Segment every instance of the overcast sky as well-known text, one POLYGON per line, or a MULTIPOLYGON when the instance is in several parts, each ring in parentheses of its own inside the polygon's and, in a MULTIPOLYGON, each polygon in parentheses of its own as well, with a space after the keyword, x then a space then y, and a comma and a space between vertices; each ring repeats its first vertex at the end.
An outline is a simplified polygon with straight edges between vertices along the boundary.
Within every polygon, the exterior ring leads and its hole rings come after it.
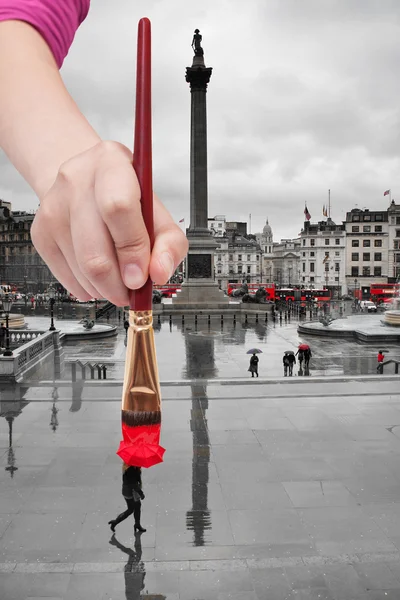
MULTIPOLYGON (((92 0, 89 15, 79 31, 61 72, 68 88, 89 120, 104 138, 118 140, 132 147, 132 138, 137 20, 146 15, 152 20, 153 42, 154 170, 155 188, 177 221, 183 217, 189 226, 189 163, 190 95, 184 72, 192 60, 191 42, 194 28, 199 28, 202 34, 206 65, 214 68, 207 96, 208 115, 209 215, 225 214, 228 220, 247 220, 252 213, 252 233, 260 231, 268 216, 275 239, 297 236, 303 224, 305 201, 314 221, 322 219, 322 207, 331 188, 332 219, 340 222, 351 208, 387 209, 388 202, 382 193, 390 187, 395 200, 400 193, 400 76, 400 0, 213 0, 92 0)), ((13 201, 13 209, 35 209, 37 199, 2 155, 0 162, 0 198, 13 201)))

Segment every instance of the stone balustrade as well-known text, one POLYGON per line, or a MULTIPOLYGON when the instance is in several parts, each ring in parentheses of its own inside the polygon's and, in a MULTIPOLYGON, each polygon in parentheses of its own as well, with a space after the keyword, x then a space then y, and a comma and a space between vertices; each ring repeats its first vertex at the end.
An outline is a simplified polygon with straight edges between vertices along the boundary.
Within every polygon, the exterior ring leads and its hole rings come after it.
POLYGON ((13 351, 13 356, 0 356, 0 380, 5 380, 18 381, 22 379, 22 375, 34 367, 40 362, 44 360, 57 349, 60 347, 60 333, 57 331, 38 332, 33 331, 29 332, 18 332, 22 334, 25 333, 37 334, 32 339, 13 351))
POLYGON ((24 344, 37 338, 46 332, 42 330, 10 330, 10 346, 13 350, 18 347, 24 344))

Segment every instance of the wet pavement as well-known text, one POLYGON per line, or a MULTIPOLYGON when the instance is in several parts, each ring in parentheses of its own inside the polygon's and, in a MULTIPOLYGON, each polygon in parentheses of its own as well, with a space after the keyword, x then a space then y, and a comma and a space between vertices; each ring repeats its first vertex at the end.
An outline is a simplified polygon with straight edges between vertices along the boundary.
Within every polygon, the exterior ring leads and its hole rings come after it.
MULTIPOLYGON (((256 322, 253 315, 248 323, 233 323, 232 318, 226 319, 222 325, 219 319, 214 318, 209 325, 206 318, 199 318, 197 324, 192 320, 186 319, 184 325, 180 318, 175 318, 171 324, 166 320, 155 324, 155 335, 161 381, 176 381, 196 378, 219 379, 235 379, 251 376, 248 372, 249 358, 245 351, 255 347, 261 349, 259 368, 260 377, 274 378, 283 376, 282 356, 286 350, 297 351, 298 345, 303 342, 310 344, 313 355, 310 365, 310 376, 347 375, 376 374, 377 354, 381 346, 362 344, 349 340, 300 335, 297 331, 298 321, 268 323, 256 322)), ((95 345, 96 357, 107 363, 107 378, 122 380, 124 371, 125 341, 125 333, 121 325, 117 338, 98 340, 95 345)), ((65 375, 66 379, 71 379, 69 362, 73 360, 90 361, 93 354, 93 341, 83 340, 64 347, 66 364, 65 375)), ((384 347, 386 357, 400 360, 400 344, 385 342, 384 347)), ((376 328, 375 315, 363 315, 359 318, 366 328, 369 323, 376 328)), ((294 376, 305 375, 297 366, 294 372, 294 376)), ((386 373, 394 372, 393 366, 386 373)), ((40 378, 40 372, 36 375, 40 378)))
POLYGON ((3 600, 54 598, 68 600, 161 598, 178 600, 273 599, 364 599, 400 598, 400 477, 398 467, 400 456, 400 411, 397 381, 338 382, 323 390, 309 379, 299 396, 291 384, 247 386, 193 384, 163 387, 162 443, 167 449, 164 463, 143 472, 144 498, 142 522, 148 531, 135 539, 132 520, 120 523, 113 538, 106 522, 123 509, 120 460, 115 453, 120 437, 120 387, 111 385, 99 392, 99 382, 85 382, 80 409, 71 411, 70 388, 16 386, 14 393, 20 400, 7 402, 13 391, 2 389, 0 429, 1 458, 0 483, 0 595, 3 600), (12 447, 8 448, 10 428, 12 432, 12 447))
MULTIPOLYGON (((0 600, 125 600, 298 600, 400 599, 400 400, 398 379, 376 377, 376 348, 337 340, 312 339, 311 377, 291 380, 280 378, 282 352, 298 347, 297 322, 274 326, 261 324, 199 324, 163 323, 156 332, 163 401, 162 443, 166 448, 165 463, 144 471, 142 521, 148 532, 135 538, 132 519, 122 522, 113 537, 106 523, 125 508, 121 492, 121 461, 115 454, 120 438, 120 382, 113 380, 69 381, 68 360, 83 359, 116 361, 112 375, 119 378, 125 349, 123 329, 117 337, 93 343, 84 340, 64 348, 67 365, 64 381, 41 381, 38 374, 19 384, 0 388, 0 600), (246 381, 248 361, 246 348, 257 345, 262 348, 260 375, 278 373, 276 381, 246 381), (342 377, 324 382, 316 375, 330 369, 342 377), (370 368, 375 376, 364 381, 353 377, 370 368)), ((390 356, 399 355, 398 346, 391 346, 390 356)))

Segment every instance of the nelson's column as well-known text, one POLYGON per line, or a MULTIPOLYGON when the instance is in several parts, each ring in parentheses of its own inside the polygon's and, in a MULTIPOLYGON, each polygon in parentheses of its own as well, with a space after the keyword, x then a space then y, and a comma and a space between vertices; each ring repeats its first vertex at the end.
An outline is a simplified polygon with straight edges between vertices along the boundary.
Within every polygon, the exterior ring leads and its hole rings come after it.
POLYGON ((208 228, 208 196, 207 173, 207 121, 206 100, 207 86, 210 80, 212 68, 205 66, 203 49, 201 45, 202 37, 196 28, 193 38, 192 45, 194 53, 192 66, 186 68, 186 81, 190 84, 191 98, 191 135, 190 158, 190 225, 187 231, 187 236, 189 243, 189 249, 186 261, 186 270, 185 279, 181 291, 174 300, 173 304, 226 304, 227 300, 215 281, 214 272, 214 253, 218 245, 208 228))

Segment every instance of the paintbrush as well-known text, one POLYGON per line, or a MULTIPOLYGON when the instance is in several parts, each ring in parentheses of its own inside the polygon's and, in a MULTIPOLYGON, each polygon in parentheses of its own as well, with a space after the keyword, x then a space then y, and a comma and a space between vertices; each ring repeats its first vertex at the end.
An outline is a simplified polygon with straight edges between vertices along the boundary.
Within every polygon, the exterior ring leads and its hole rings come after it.
MULTIPOLYGON (((130 290, 129 323, 125 369, 122 397, 122 429, 123 439, 117 453, 128 466, 148 467, 161 462, 165 450, 159 444, 161 421, 161 397, 154 339, 152 308, 152 282, 150 276, 143 287, 136 291, 130 290)), ((138 37, 134 154, 133 163, 141 190, 141 206, 143 218, 149 236, 151 249, 154 241, 152 166, 151 74, 151 25, 147 17, 139 20, 138 37)))

